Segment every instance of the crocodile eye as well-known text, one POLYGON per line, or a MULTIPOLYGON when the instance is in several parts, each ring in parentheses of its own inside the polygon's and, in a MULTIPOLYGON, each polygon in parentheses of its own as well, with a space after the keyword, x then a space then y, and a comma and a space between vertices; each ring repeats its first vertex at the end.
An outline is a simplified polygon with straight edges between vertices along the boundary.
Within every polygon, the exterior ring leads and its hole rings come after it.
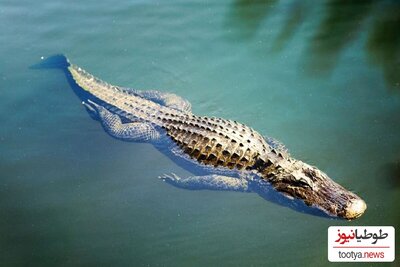
POLYGON ((296 177, 292 175, 290 176, 289 176, 286 182, 291 186, 305 188, 309 188, 313 189, 313 184, 311 180, 304 177, 296 177))
POLYGON ((296 185, 304 188, 307 187, 311 188, 312 189, 313 189, 313 185, 311 181, 307 181, 306 179, 302 178, 301 178, 296 181, 296 185))
POLYGON ((303 169, 303 171, 306 177, 310 178, 312 180, 310 181, 315 181, 318 176, 318 170, 316 168, 312 167, 313 168, 303 169))

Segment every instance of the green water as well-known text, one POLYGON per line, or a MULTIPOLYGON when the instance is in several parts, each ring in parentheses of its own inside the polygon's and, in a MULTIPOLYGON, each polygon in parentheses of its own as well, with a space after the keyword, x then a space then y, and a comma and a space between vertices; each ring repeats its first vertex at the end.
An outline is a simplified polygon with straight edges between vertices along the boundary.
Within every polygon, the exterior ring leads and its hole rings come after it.
POLYGON ((332 225, 385 225, 400 226, 400 69, 400 6, 394 1, 357 1, 363 4, 344 4, 340 1, 258 1, 252 6, 250 1, 54 1, 0 0, 0 266, 315 266, 336 265, 327 261, 327 228, 332 225), (264 200, 256 194, 210 191, 187 191, 173 187, 156 179, 160 174, 174 172, 182 176, 190 175, 149 145, 122 142, 109 137, 97 122, 90 118, 59 70, 33 70, 28 67, 39 62, 41 57, 63 52, 75 63, 106 81, 117 85, 173 92, 191 101, 195 114, 235 119, 282 141, 295 157, 317 166, 341 184, 359 194, 369 204, 366 213, 354 222, 341 221, 304 214, 264 200))

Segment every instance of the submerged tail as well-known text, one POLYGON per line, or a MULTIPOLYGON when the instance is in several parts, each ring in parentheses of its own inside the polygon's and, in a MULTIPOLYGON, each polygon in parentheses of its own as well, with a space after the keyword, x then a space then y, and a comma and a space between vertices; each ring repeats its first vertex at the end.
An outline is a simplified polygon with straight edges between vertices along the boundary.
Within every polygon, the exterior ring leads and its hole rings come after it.
POLYGON ((57 55, 50 56, 46 58, 42 57, 40 62, 29 67, 32 69, 43 69, 56 68, 65 69, 70 66, 70 65, 69 61, 65 55, 61 54, 55 54, 57 55))

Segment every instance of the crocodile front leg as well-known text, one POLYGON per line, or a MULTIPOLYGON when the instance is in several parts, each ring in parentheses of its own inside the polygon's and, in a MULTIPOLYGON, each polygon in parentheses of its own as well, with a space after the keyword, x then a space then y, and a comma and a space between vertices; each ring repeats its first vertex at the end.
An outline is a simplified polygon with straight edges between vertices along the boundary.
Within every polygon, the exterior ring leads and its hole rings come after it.
POLYGON ((242 178, 237 178, 219 175, 193 176, 182 178, 173 173, 170 175, 165 175, 158 177, 168 183, 174 186, 181 188, 195 190, 200 190, 204 189, 213 190, 236 191, 245 192, 250 192, 248 181, 242 178))
POLYGON ((117 115, 112 113, 105 108, 97 104, 92 101, 88 100, 88 103, 82 102, 85 107, 97 115, 105 131, 113 137, 127 141, 144 142, 157 141, 160 137, 160 133, 150 124, 144 122, 140 122, 122 123, 121 118, 117 115))

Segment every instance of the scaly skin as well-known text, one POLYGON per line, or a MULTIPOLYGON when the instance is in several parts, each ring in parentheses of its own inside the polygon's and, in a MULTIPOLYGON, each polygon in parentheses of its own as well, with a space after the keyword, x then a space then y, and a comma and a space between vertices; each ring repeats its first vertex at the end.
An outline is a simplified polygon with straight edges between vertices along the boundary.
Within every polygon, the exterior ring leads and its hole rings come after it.
POLYGON ((121 116, 134 120, 138 118, 151 123, 165 129, 167 135, 180 146, 182 150, 193 158, 204 164, 216 166, 226 167, 231 169, 236 168, 240 170, 245 169, 253 169, 260 164, 261 160, 269 164, 276 163, 284 159, 284 153, 278 152, 266 142, 262 136, 251 128, 237 122, 218 118, 200 117, 190 113, 163 106, 138 96, 127 89, 110 85, 94 77, 75 65, 70 65, 69 70, 74 78, 78 85, 93 94, 93 95, 116 108, 114 112, 121 116))
POLYGON ((204 188, 244 191, 250 191, 250 187, 255 184, 260 188, 271 186, 288 197, 299 199, 309 206, 314 206, 330 215, 348 219, 354 219, 362 215, 366 208, 365 202, 355 194, 347 190, 330 179, 327 175, 316 168, 291 157, 280 143, 272 139, 266 139, 253 129, 238 122, 219 118, 201 117, 192 114, 188 102, 172 94, 167 94, 155 91, 140 91, 111 85, 97 78, 78 67, 67 62, 67 73, 78 86, 88 93, 93 99, 84 100, 85 107, 100 119, 104 127, 112 136, 126 140, 154 142, 159 146, 165 139, 172 141, 175 145, 166 147, 175 151, 174 154, 190 160, 201 167, 205 167, 212 175, 204 176, 196 176, 183 179, 174 175, 167 175, 161 178, 179 187, 190 188, 195 184, 204 188), (120 118, 127 120, 132 123, 123 124, 120 118), (221 176, 216 174, 226 174, 229 176, 221 176))

